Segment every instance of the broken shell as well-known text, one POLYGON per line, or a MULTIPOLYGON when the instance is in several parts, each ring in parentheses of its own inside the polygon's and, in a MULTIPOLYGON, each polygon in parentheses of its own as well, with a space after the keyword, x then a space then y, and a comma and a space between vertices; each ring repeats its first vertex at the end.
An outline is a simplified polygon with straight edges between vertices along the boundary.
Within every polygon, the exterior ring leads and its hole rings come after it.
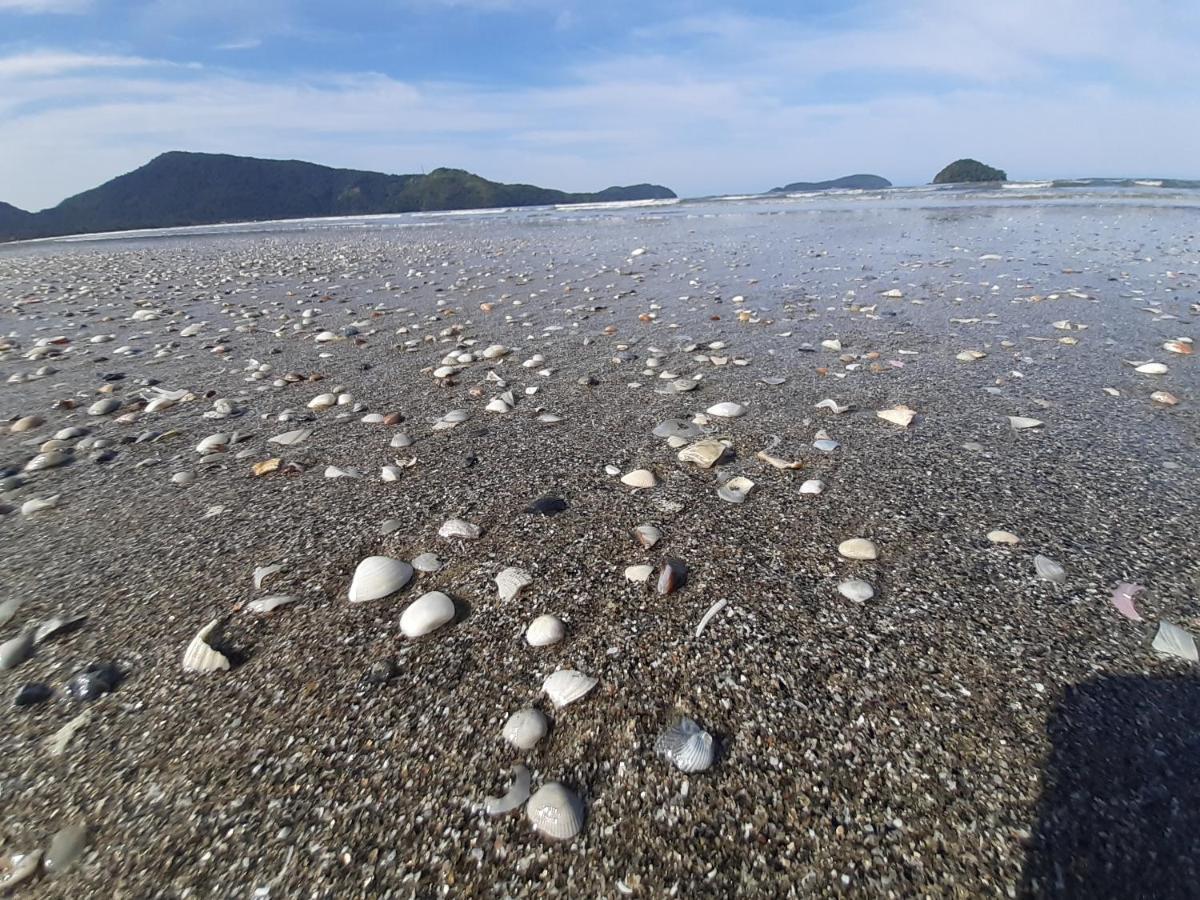
POLYGON ((253 581, 256 589, 261 588, 263 582, 271 576, 279 572, 284 568, 282 564, 271 564, 269 565, 256 567, 253 572, 253 581))
POLYGON ((988 532, 986 536, 989 541, 993 543, 1011 544, 1015 544, 1019 543, 1019 537, 1011 532, 1000 530, 994 530, 988 532))
POLYGON ((554 672, 544 680, 542 689, 556 708, 562 708, 580 699, 589 693, 597 685, 597 680, 576 670, 566 669, 561 669, 554 672))
POLYGON ((453 620, 455 616, 455 609, 452 599, 442 592, 434 591, 423 595, 409 605, 400 618, 400 629, 407 638, 414 638, 426 635, 453 620))
POLYGON ((528 800, 530 793, 530 775, 528 769, 523 765, 513 766, 513 782, 503 797, 488 797, 485 802, 485 811, 492 816, 497 816, 506 814, 521 807, 528 800))
POLYGON ((258 614, 265 614, 271 612, 281 606, 295 602, 299 599, 296 595, 272 595, 270 596, 253 600, 246 605, 246 609, 251 612, 258 614))
POLYGON ((575 837, 581 829, 584 821, 584 809, 581 800, 572 792, 559 782, 547 782, 528 800, 527 815, 535 830, 541 834, 554 840, 569 840, 575 837))
POLYGON ((688 439, 699 437, 702 433, 701 429, 694 423, 686 419, 668 419, 658 424, 653 431, 653 436, 665 439, 673 437, 688 439))
POLYGON ((849 579, 842 582, 838 585, 838 591, 843 597, 856 602, 864 602, 873 598, 875 592, 872 586, 866 581, 859 579, 849 579))
POLYGON ((676 455, 681 462, 690 462, 705 469, 710 468, 717 463, 726 455, 728 448, 725 444, 719 441, 710 439, 697 442, 686 447, 676 455))
POLYGON ((504 569, 496 575, 495 580, 498 589, 499 597, 502 601, 509 601, 513 599, 526 587, 532 583, 532 577, 526 570, 516 567, 509 567, 504 569))
POLYGON ((662 564, 657 585, 659 595, 668 595, 680 589, 687 583, 687 565, 680 560, 672 558, 665 558, 662 564))
POLYGON ((809 479, 802 483, 800 487, 800 493, 805 494, 818 495, 822 493, 824 489, 824 483, 818 479, 809 479))
POLYGON ((893 408, 877 411, 876 416, 906 429, 917 413, 906 406, 900 405, 893 408))
POLYGON ((1043 555, 1039 554, 1035 556, 1034 563, 1038 575, 1045 580, 1060 584, 1065 583, 1066 579, 1066 574, 1065 570, 1058 562, 1043 555))
POLYGON ((851 404, 840 405, 832 397, 815 404, 815 408, 820 409, 828 409, 835 414, 841 414, 851 410, 851 404))
POLYGON ((633 531, 634 536, 639 543, 646 549, 650 549, 656 545, 662 537, 661 532, 654 524, 642 524, 635 527, 633 531))
POLYGON ((348 593, 349 601, 355 603, 379 599, 401 590, 413 577, 413 568, 407 562, 384 556, 371 556, 362 560, 356 567, 348 593))
POLYGON ((412 565, 414 569, 423 573, 433 573, 438 571, 443 567, 443 563, 435 554, 426 552, 419 555, 412 560, 412 565))
POLYGON ((482 532, 479 526, 458 518, 447 520, 439 529, 438 536, 444 539, 478 539, 482 532))
POLYGON ((626 485, 635 488, 653 488, 657 483, 656 478, 652 472, 646 469, 636 469, 626 474, 621 477, 621 482, 626 485))
POLYGON ((34 513, 52 509, 57 507, 61 497, 60 493, 44 499, 40 498, 32 498, 24 502, 20 508, 22 515, 30 515, 34 513))
POLYGON ((854 538, 842 542, 838 547, 839 554, 848 559, 865 560, 875 560, 878 556, 878 549, 870 540, 861 538, 854 538))
POLYGON ((208 642, 209 637, 218 629, 219 619, 213 619, 210 623, 202 628, 190 642, 183 655, 182 664, 184 671, 204 673, 220 670, 224 671, 230 669, 230 661, 227 656, 212 647, 208 642))
POLYGON ((537 647, 548 646, 559 642, 565 634, 564 624, 559 618, 553 615, 545 614, 534 619, 527 628, 525 636, 527 642, 530 646, 537 647))
POLYGON ((741 476, 736 476, 718 488, 717 492, 719 497, 727 502, 738 504, 743 503, 755 484, 752 480, 741 476))
POLYGON ((734 402, 721 402, 710 407, 705 411, 710 415, 725 418, 735 418, 744 415, 746 411, 746 407, 734 402))
POLYGON ((1169 392, 1165 391, 1155 391, 1150 395, 1150 399, 1154 402, 1167 406, 1176 406, 1179 402, 1177 397, 1169 392))
POLYGON ((312 429, 303 428, 286 432, 269 438, 269 442, 285 446, 294 446, 306 440, 313 433, 312 429))
POLYGON ((1152 648, 1161 655, 1174 656, 1193 662, 1200 661, 1200 657, 1193 636, 1187 631, 1168 622, 1160 621, 1158 630, 1152 644, 1152 648))
POLYGON ((42 866, 48 876, 57 876, 69 871, 85 850, 87 842, 87 827, 83 824, 73 824, 65 827, 56 833, 45 853, 42 866))
POLYGON ((799 461, 789 461, 772 455, 764 451, 760 451, 756 454, 756 458, 777 469, 784 470, 793 470, 802 468, 803 464, 799 461))
POLYGON ((690 718, 682 717, 667 728, 657 737, 654 751, 674 764, 676 768, 685 773, 701 772, 709 769, 716 757, 716 749, 713 737, 690 718))
POLYGON ((530 750, 544 737, 548 730, 548 723, 546 718, 539 710, 532 708, 525 708, 512 714, 505 723, 502 730, 503 739, 514 747, 521 750, 530 750))
POLYGON ((34 877, 37 872, 42 859, 42 851, 38 849, 28 853, 13 852, 0 865, 0 893, 8 893, 14 888, 34 877))
POLYGON ((632 582, 639 583, 644 583, 648 581, 653 571, 653 567, 649 565, 636 565, 625 568, 624 572, 624 577, 632 582))
POLYGON ((1041 427, 1044 423, 1039 420, 1027 417, 1017 416, 1007 416, 1011 428, 1015 430, 1034 428, 1041 427))

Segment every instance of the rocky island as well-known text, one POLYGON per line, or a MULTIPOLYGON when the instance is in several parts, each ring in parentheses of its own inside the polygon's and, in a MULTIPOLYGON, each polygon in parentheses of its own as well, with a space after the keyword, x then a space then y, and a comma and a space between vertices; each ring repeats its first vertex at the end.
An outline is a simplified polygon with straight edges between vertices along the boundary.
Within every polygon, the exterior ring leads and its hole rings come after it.
POLYGON ((815 182, 795 182, 782 187, 773 188, 769 193, 777 193, 815 191, 837 189, 860 189, 873 190, 893 187, 892 183, 883 177, 870 174, 853 174, 830 180, 815 182))
POLYGON ((933 184, 947 184, 981 182, 1000 182, 1007 181, 1006 171, 991 167, 973 159, 964 158, 955 161, 942 169, 933 179, 933 184))

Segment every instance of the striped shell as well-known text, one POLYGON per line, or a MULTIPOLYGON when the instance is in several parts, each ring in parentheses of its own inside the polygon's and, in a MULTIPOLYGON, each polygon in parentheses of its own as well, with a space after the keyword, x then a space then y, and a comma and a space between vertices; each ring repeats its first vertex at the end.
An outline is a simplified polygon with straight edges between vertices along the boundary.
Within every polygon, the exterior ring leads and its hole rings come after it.
POLYGON ((479 526, 458 518, 447 520, 439 529, 438 534, 442 539, 478 539, 482 533, 479 526))
POLYGON ((1038 575, 1045 580, 1060 584, 1066 582, 1066 573, 1064 568, 1056 561, 1040 554, 1035 556, 1034 563, 1038 575))
POLYGON ((230 662, 227 656, 214 648, 207 642, 216 630, 219 623, 219 619, 214 619, 198 632, 186 648, 182 661, 183 671, 205 673, 216 671, 227 671, 230 667, 230 662))
POLYGON ((569 669, 559 669, 546 678, 543 684, 543 690, 556 708, 564 707, 588 694, 597 685, 597 680, 578 671, 569 669))
POLYGON ((660 733, 655 743, 656 752, 670 761, 682 772, 689 773, 705 771, 712 765, 716 756, 716 749, 712 735, 705 731, 694 721, 687 717, 683 717, 660 733))
POLYGON ((559 782, 547 782, 529 800, 527 807, 527 815, 535 830, 541 834, 554 840, 570 840, 578 834, 582 827, 585 816, 583 804, 579 797, 559 782))
POLYGON ((402 589, 413 576, 413 569, 407 562, 383 556, 370 556, 361 561, 356 568, 349 590, 349 601, 356 603, 383 598, 402 589))
POLYGON ((513 600, 525 587, 532 583, 532 576, 523 569, 515 567, 509 567, 504 569, 496 575, 495 580, 498 590, 500 600, 505 601, 513 600))

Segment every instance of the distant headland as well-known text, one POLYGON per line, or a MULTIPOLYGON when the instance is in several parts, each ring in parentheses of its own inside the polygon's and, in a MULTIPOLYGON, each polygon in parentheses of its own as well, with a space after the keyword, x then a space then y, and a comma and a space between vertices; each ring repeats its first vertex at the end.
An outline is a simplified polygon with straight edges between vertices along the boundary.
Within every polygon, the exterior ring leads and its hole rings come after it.
POLYGON ((892 183, 881 176, 869 174, 854 174, 826 181, 812 182, 795 182, 782 187, 773 188, 769 193, 816 191, 836 189, 860 189, 873 190, 893 187, 892 183))

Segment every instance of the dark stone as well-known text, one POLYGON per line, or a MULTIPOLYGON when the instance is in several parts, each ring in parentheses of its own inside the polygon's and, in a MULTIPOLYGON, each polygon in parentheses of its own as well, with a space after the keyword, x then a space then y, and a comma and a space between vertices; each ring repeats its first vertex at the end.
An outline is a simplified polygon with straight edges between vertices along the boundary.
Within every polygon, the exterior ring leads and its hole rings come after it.
POLYGON ((47 684, 36 682, 32 682, 24 685, 20 688, 14 699, 14 707, 25 707, 39 704, 49 699, 53 694, 53 689, 47 684))
POLYGON ((372 663, 367 672, 366 679, 370 684, 382 684, 387 682, 397 674, 397 667, 395 661, 390 659, 379 660, 372 663))
POLYGON ((552 516, 564 511, 569 507, 567 503, 564 499, 548 496, 544 496, 537 499, 527 506, 525 512, 547 516, 552 516))
POLYGON ((95 663, 73 676, 69 681, 66 689, 69 696, 78 701, 91 701, 115 689, 122 679, 120 671, 112 663, 95 663))

